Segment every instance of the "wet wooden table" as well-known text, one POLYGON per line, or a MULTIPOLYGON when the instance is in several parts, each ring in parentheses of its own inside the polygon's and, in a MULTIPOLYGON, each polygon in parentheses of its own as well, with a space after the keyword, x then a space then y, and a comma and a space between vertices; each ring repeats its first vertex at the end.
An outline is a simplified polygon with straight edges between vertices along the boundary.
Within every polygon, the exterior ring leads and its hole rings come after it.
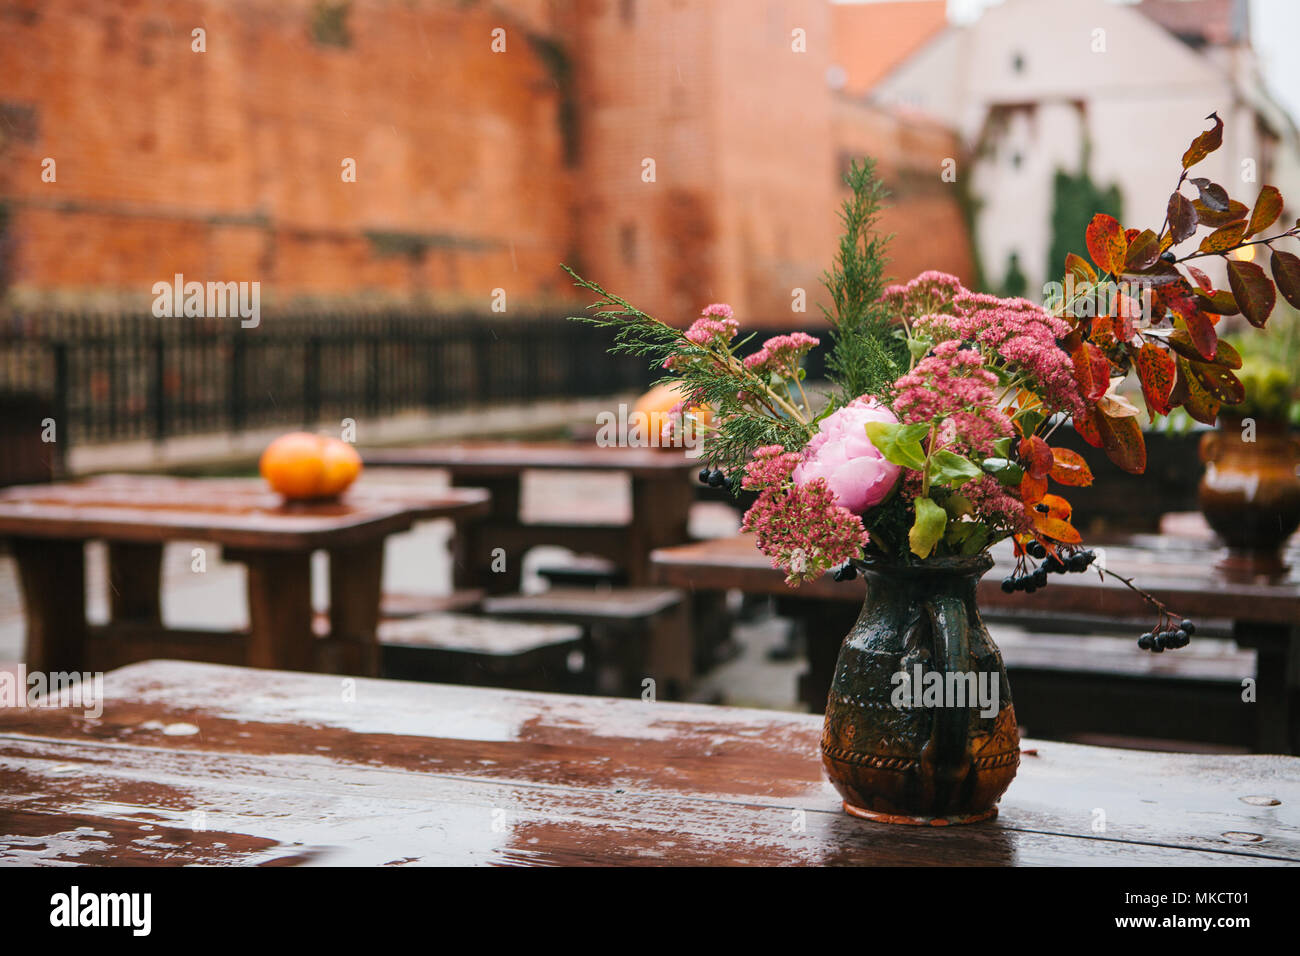
POLYGON ((78 706, 0 711, 0 864, 247 865, 581 864, 858 865, 1236 865, 1300 863, 1300 757, 1168 755, 1028 741, 1020 770, 993 822, 943 829, 896 827, 848 817, 821 771, 818 746, 822 720, 810 715, 275 672, 157 660, 107 674, 102 715, 88 718, 78 706))
POLYGON ((31 668, 47 671, 100 670, 133 660, 164 655, 266 667, 377 673, 378 653, 375 635, 379 612, 385 537, 409 529, 415 521, 439 518, 462 520, 488 512, 488 492, 477 489, 455 489, 418 494, 406 490, 396 493, 359 484, 335 501, 287 503, 257 479, 195 479, 121 475, 76 482, 14 487, 0 492, 0 538, 8 538, 19 568, 27 627, 26 661, 31 668), (221 547, 223 558, 246 565, 250 627, 247 634, 175 630, 162 626, 160 596, 163 543, 176 540, 213 542, 221 547), (100 628, 86 621, 84 544, 91 539, 107 541, 110 585, 110 621, 100 628), (311 599, 311 553, 326 550, 330 559, 330 618, 328 635, 314 633, 311 599))
MULTIPOLYGON (((1224 619, 1231 622, 1231 636, 1240 646, 1257 650, 1256 696, 1254 705, 1258 710, 1258 749, 1270 752, 1300 753, 1300 579, 1294 566, 1288 578, 1270 583, 1228 581, 1213 569, 1219 552, 1211 539, 1197 536, 1133 535, 1099 539, 1094 549, 1110 569, 1134 580, 1172 608, 1197 620, 1224 619)), ((810 672, 804 684, 807 702, 825 701, 841 639, 852 624, 865 594, 863 579, 836 583, 829 574, 792 590, 756 547, 750 534, 659 549, 651 557, 656 583, 702 591, 738 590, 779 597, 784 612, 806 621, 810 672)), ((1132 618, 1153 625, 1152 614, 1138 596, 1121 583, 1093 572, 1052 576, 1050 586, 1032 594, 1002 592, 999 582, 1010 572, 1012 557, 1009 543, 993 550, 999 564, 981 579, 978 594, 982 609, 1014 612, 1029 621, 1049 622, 1062 615, 1085 615, 1116 620, 1132 618)))
POLYGON ((688 541, 689 510, 695 496, 691 475, 699 469, 699 462, 680 449, 643 447, 600 447, 592 441, 554 442, 507 442, 493 441, 363 451, 367 465, 437 468, 449 471, 453 485, 485 488, 491 492, 491 515, 458 535, 457 588, 479 588, 494 594, 518 591, 521 563, 516 556, 536 545, 554 545, 609 558, 625 572, 630 586, 650 584, 649 552, 655 548, 688 541), (631 511, 626 521, 617 523, 585 519, 583 501, 572 501, 573 518, 562 522, 525 522, 520 515, 521 485, 525 473, 532 470, 617 472, 631 479, 631 511), (493 551, 502 547, 509 557, 504 571, 493 571, 493 551))

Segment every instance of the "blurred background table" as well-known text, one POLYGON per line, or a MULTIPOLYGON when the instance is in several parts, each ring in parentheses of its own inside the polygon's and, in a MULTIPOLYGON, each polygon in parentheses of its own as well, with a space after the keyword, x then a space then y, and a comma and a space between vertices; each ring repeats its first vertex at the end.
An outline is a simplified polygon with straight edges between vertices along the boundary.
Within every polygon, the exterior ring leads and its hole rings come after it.
MULTIPOLYGON (((1002 592, 1000 582, 1013 563, 1009 543, 993 550, 999 564, 981 579, 979 605, 990 620, 1008 620, 1053 639, 1004 649, 1019 714, 1027 723, 1037 710, 1044 729, 1074 716, 1095 721, 1094 730, 1103 733, 1146 732, 1155 738, 1199 726, 1193 739, 1242 743, 1264 752, 1296 753, 1300 746, 1300 634, 1300 584, 1294 569, 1286 579, 1270 582, 1241 582, 1225 579, 1213 569, 1219 550, 1193 519, 1181 517, 1182 535, 1114 535, 1096 539, 1095 549, 1108 568, 1137 582, 1173 609, 1202 623, 1197 640, 1218 634, 1255 653, 1254 670, 1211 681, 1196 666, 1207 662, 1181 651, 1152 656, 1135 648, 1114 667, 1098 667, 1092 648, 1078 644, 1078 636, 1117 629, 1132 641, 1153 624, 1153 615, 1137 595, 1118 582, 1093 572, 1052 576, 1050 586, 1033 594, 1002 592), (1243 679, 1253 679, 1254 702, 1242 707, 1243 679)), ((823 710, 840 643, 856 619, 864 594, 864 581, 834 582, 829 575, 791 590, 747 534, 657 550, 651 557, 659 583, 700 591, 737 591, 775 597, 780 612, 798 621, 806 639, 809 667, 799 695, 814 713, 823 710)), ((1239 665, 1241 657, 1228 655, 1229 668, 1239 665)))
POLYGON ((591 442, 551 442, 493 441, 363 451, 366 465, 436 468, 449 472, 453 486, 482 487, 491 493, 491 513, 458 536, 456 587, 502 594, 520 590, 521 553, 536 545, 555 545, 582 554, 596 554, 613 562, 628 585, 643 586, 650 583, 649 552, 655 548, 689 541, 689 516, 695 493, 690 475, 701 466, 681 450, 641 447, 601 447, 591 442), (570 501, 567 518, 530 522, 520 514, 521 486, 525 473, 532 470, 617 472, 628 476, 631 483, 631 509, 624 521, 611 522, 591 515, 583 500, 570 501), (503 549, 507 557, 504 569, 493 570, 495 549, 503 549))
POLYGON ((355 487, 337 500, 287 503, 257 479, 200 479, 119 475, 85 481, 14 487, 0 492, 0 537, 9 538, 19 568, 27 623, 26 664, 40 670, 100 670, 159 654, 290 669, 341 669, 355 673, 377 673, 376 627, 379 617, 384 540, 420 520, 439 518, 467 519, 488 511, 488 492, 474 489, 398 493, 355 487), (160 608, 160 569, 163 543, 176 540, 202 540, 221 546, 224 558, 246 564, 250 627, 246 635, 164 628, 160 608), (111 620, 100 628, 86 622, 84 545, 89 539, 108 542, 111 620), (313 629, 310 557, 318 549, 330 554, 329 633, 320 636, 313 629))
POLYGON ((154 660, 107 674, 103 715, 89 721, 74 707, 0 710, 0 862, 44 865, 323 864, 360 865, 468 864, 829 865, 1272 865, 1300 863, 1300 759, 1287 757, 1163 754, 1027 741, 1021 767, 994 822, 955 828, 897 827, 850 818, 822 773, 819 758, 820 717, 762 711, 358 679, 351 700, 342 697, 336 677, 154 660))

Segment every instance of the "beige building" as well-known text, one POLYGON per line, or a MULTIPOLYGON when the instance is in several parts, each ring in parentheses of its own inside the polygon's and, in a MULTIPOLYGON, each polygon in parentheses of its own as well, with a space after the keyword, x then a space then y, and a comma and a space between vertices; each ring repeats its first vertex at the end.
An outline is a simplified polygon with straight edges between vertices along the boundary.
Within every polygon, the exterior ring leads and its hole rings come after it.
POLYGON ((976 203, 975 240, 987 284, 996 288, 1004 282, 1014 256, 1031 295, 1060 273, 1062 264, 1048 262, 1053 237, 1054 181, 1058 170, 1077 176, 1084 168, 1097 188, 1118 187, 1125 226, 1159 228, 1185 147, 1216 110, 1226 123, 1223 147, 1195 170, 1225 186, 1233 197, 1251 204, 1263 183, 1275 184, 1287 199, 1292 221, 1300 204, 1300 167, 1294 123, 1264 90, 1248 40, 1246 0, 1161 0, 1129 5, 1096 0, 1005 0, 970 25, 947 28, 876 84, 871 97, 878 103, 931 116, 959 131, 970 157, 963 171, 976 203))

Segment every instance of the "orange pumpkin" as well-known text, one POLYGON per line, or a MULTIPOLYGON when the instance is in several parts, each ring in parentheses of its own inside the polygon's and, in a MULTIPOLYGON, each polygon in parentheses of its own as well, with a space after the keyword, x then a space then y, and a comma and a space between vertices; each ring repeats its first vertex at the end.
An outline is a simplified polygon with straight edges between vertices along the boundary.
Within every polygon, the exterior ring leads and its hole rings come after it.
POLYGON ((277 438, 264 451, 259 462, 260 473, 273 489, 288 499, 303 500, 335 497, 343 492, 358 476, 362 468, 361 458, 351 445, 334 438, 296 431, 277 438))
MULTIPOLYGON (((633 413, 642 412, 648 417, 649 433, 665 446, 672 446, 671 433, 664 430, 672 423, 671 410, 683 400, 686 394, 685 388, 677 383, 666 383, 655 386, 639 398, 634 407, 633 413)), ((712 410, 708 405, 696 405, 684 411, 684 424, 688 434, 692 434, 697 426, 707 426, 711 420, 712 410)))

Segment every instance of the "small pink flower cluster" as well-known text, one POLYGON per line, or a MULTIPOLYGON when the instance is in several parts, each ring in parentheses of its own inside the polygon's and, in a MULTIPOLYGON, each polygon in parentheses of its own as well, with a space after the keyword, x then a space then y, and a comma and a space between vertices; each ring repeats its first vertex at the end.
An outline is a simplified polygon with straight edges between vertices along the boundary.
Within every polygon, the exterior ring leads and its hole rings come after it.
POLYGON ((766 340, 761 349, 744 359, 744 366, 757 374, 774 372, 791 378, 796 374, 800 363, 805 355, 813 348, 820 344, 820 339, 802 332, 795 332, 789 334, 776 336, 766 340))
POLYGON ((896 380, 893 407, 900 420, 908 424, 943 420, 943 430, 936 436, 944 446, 956 446, 954 450, 985 456, 991 455, 994 441, 1012 434, 1011 421, 998 408, 996 391, 997 377, 984 366, 984 358, 977 350, 962 348, 959 341, 950 339, 941 342, 908 373, 896 380))
POLYGON ((705 307, 700 318, 691 325, 685 334, 686 338, 694 344, 703 347, 713 343, 725 345, 737 334, 739 327, 730 306, 718 302, 705 307))
POLYGON ((770 488, 779 488, 789 483, 794 469, 800 464, 802 457, 799 453, 786 451, 781 445, 770 445, 760 447, 753 452, 752 460, 746 465, 745 475, 742 481, 742 488, 749 490, 760 490, 770 488))
POLYGON ((955 276, 934 270, 927 270, 905 284, 888 286, 883 292, 881 298, 894 312, 910 317, 943 312, 957 296, 967 291, 955 276))
MULTIPOLYGON (((684 334, 686 339, 703 350, 713 345, 726 347, 739 331, 739 324, 734 318, 734 311, 729 305, 722 303, 715 303, 707 306, 702 310, 700 318, 696 319, 684 334)), ((706 357, 699 353, 675 353, 668 356, 662 363, 663 368, 672 371, 677 371, 689 366, 694 362, 706 357)))
POLYGON ((952 314, 934 313, 918 317, 914 324, 914 332, 940 340, 955 340, 973 345, 987 355, 996 356, 1014 373, 1028 373, 1048 409, 1082 416, 1084 407, 1070 357, 1056 342, 1069 333, 1069 326, 1030 301, 1023 299, 1002 299, 989 295, 964 291, 952 299, 952 314))
POLYGON ((835 498, 824 479, 820 479, 786 489, 766 488, 745 514, 741 530, 756 534, 758 549, 772 559, 772 567, 786 571, 786 583, 791 586, 813 579, 853 558, 858 558, 869 537, 860 517, 835 503, 835 498))
POLYGON ((1023 502, 991 475, 983 475, 964 484, 959 492, 971 502, 975 516, 990 527, 1003 528, 1014 533, 1022 533, 1030 530, 1030 522, 1023 502))

